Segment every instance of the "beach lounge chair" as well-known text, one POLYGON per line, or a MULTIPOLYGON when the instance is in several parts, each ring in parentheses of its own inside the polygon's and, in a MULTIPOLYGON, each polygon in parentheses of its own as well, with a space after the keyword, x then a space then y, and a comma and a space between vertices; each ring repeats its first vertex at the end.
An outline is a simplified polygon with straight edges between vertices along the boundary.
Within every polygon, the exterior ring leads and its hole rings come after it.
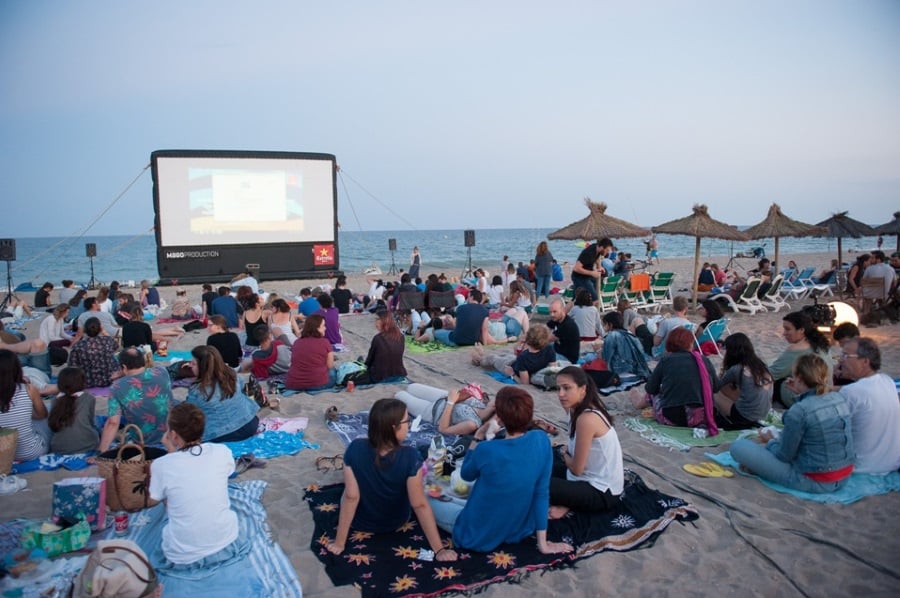
POLYGON ((602 283, 599 291, 598 300, 598 308, 602 312, 610 311, 616 309, 620 293, 620 288, 622 284, 622 276, 608 276, 602 283))
POLYGON ((790 298, 798 300, 802 299, 810 292, 810 288, 799 280, 811 277, 815 271, 814 268, 806 268, 791 280, 785 278, 780 291, 785 298, 790 298))
POLYGON ((728 319, 723 317, 709 323, 701 334, 695 338, 695 345, 699 351, 702 344, 706 342, 712 342, 715 347, 716 354, 722 356, 718 346, 718 342, 725 333, 730 334, 728 327, 728 319))
POLYGON ((649 300, 647 296, 650 290, 650 275, 647 273, 632 274, 628 282, 628 287, 621 290, 620 296, 628 299, 632 307, 639 309, 645 308, 649 306, 649 300))
POLYGON ((717 294, 709 298, 713 300, 721 300, 726 302, 735 312, 744 311, 754 314, 759 311, 766 312, 767 309, 756 296, 762 279, 758 277, 752 277, 747 280, 746 285, 741 294, 736 302, 728 293, 717 294))
POLYGON ((817 296, 822 295, 833 296, 833 292, 830 285, 831 284, 817 283, 813 280, 814 269, 810 268, 808 273, 806 269, 802 274, 807 274, 799 276, 797 282, 803 285, 808 289, 808 293, 815 293, 817 296))
POLYGON ((648 296, 648 306, 655 310, 654 311, 659 312, 662 306, 672 304, 672 294, 671 289, 674 279, 675 274, 671 272, 658 272, 651 278, 648 296))
POLYGON ((781 307, 785 307, 789 310, 790 306, 781 295, 781 290, 784 280, 783 276, 779 274, 772 282, 770 287, 760 300, 762 304, 776 312, 780 311, 781 307))

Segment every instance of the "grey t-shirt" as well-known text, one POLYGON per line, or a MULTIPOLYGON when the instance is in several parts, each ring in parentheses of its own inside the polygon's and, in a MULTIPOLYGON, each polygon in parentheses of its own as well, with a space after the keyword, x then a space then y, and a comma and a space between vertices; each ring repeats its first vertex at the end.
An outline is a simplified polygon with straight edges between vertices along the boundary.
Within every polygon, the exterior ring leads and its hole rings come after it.
POLYGON ((773 384, 770 376, 765 385, 758 386, 749 370, 738 364, 727 369, 721 379, 721 386, 734 385, 739 388, 740 394, 736 402, 736 407, 739 413, 745 418, 752 421, 759 421, 765 418, 772 406, 773 384))

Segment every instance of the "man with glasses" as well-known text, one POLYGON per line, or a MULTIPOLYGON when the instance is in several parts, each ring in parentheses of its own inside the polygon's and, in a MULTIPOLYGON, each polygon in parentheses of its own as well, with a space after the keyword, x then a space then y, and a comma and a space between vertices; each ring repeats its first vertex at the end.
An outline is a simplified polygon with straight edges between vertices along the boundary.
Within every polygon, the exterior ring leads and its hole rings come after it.
POLYGON ((853 440, 857 455, 854 472, 884 474, 900 469, 900 403, 894 381, 888 376, 879 372, 881 365, 881 354, 878 345, 870 338, 856 338, 844 343, 841 358, 841 371, 843 376, 856 381, 839 390, 850 406, 853 440))

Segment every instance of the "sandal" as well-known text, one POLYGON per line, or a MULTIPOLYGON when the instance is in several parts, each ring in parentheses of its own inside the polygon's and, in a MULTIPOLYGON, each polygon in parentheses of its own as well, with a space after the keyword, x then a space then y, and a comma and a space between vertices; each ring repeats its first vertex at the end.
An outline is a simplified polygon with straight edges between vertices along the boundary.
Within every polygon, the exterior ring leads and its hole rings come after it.
POLYGON ((339 454, 331 457, 323 456, 316 458, 315 464, 317 471, 325 473, 333 470, 335 471, 342 470, 344 466, 343 459, 343 455, 339 454))
POLYGON ((532 428, 536 428, 541 430, 552 436, 555 436, 559 434, 559 429, 554 425, 544 420, 538 419, 534 419, 532 423, 532 428))
POLYGON ((733 477, 734 473, 729 469, 727 469, 716 463, 708 461, 693 464, 689 463, 684 465, 683 468, 687 472, 700 477, 709 477, 711 478, 724 477, 728 478, 733 477))
POLYGON ((337 406, 331 406, 326 409, 324 418, 326 425, 330 422, 337 422, 339 418, 339 414, 337 406))

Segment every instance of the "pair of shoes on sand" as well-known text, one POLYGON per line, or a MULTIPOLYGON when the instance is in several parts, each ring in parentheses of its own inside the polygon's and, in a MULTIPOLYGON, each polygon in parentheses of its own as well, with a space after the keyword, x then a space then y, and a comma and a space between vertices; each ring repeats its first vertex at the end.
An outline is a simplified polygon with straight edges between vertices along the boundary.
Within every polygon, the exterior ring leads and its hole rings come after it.
POLYGON ((0 477, 0 495, 11 495, 23 489, 27 486, 27 480, 19 476, 2 474, 0 477))
POLYGON ((687 472, 700 477, 733 477, 734 473, 729 469, 727 469, 716 463, 711 461, 706 461, 698 463, 692 463, 686 464, 682 467, 687 472))
POLYGON ((257 459, 255 457, 252 453, 248 453, 235 460, 235 473, 240 474, 252 468, 264 468, 268 465, 265 461, 257 459))

